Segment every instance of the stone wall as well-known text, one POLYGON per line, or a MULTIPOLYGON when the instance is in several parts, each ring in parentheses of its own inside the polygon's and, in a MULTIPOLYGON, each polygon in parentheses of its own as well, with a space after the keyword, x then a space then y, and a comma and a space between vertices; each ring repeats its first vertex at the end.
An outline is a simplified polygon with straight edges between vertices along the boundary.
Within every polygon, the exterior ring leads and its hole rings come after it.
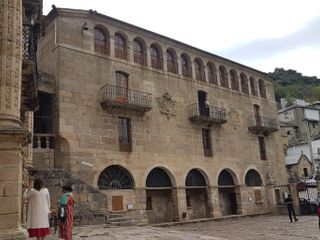
MULTIPOLYGON (((219 200, 217 189, 219 174, 224 168, 231 172, 237 186, 244 185, 245 174, 250 169, 254 169, 260 174, 264 184, 268 181, 279 184, 286 183, 286 172, 284 166, 282 146, 280 142, 280 135, 276 132, 265 137, 267 156, 267 161, 260 160, 258 137, 248 131, 249 122, 254 113, 254 104, 260 106, 262 116, 277 119, 277 110, 274 98, 273 83, 263 73, 155 34, 108 18, 94 17, 80 11, 63 12, 59 10, 59 16, 53 19, 46 28, 46 35, 39 44, 40 69, 53 75, 55 80, 54 104, 54 131, 56 135, 55 160, 57 167, 67 169, 92 186, 97 186, 99 175, 108 166, 119 165, 129 171, 134 181, 134 189, 145 191, 147 176, 153 168, 160 167, 168 173, 174 187, 179 188, 185 187, 185 177, 191 169, 200 169, 212 190, 209 197, 211 214, 219 215, 219 200), (169 47, 174 47, 179 57, 185 51, 194 59, 198 57, 226 66, 227 70, 235 69, 257 79, 264 79, 267 91, 267 99, 262 98, 203 82, 177 74, 168 73, 165 66, 164 71, 151 68, 148 54, 148 66, 142 66, 133 62, 132 40, 139 35, 145 39, 148 53, 153 42, 159 42, 164 52, 169 47), (128 73, 129 88, 152 94, 152 110, 144 114, 117 108, 101 108, 99 90, 105 84, 115 84, 115 71, 128 73), (212 157, 204 156, 202 137, 202 128, 209 128, 208 126, 193 124, 188 118, 188 105, 198 102, 197 95, 198 90, 206 91, 211 105, 226 109, 228 122, 219 126, 211 126, 213 153, 212 157), (96 24, 104 25, 110 33, 111 56, 94 53, 93 29, 96 24), (130 118, 132 133, 132 152, 121 152, 119 146, 118 117, 130 118), (119 30, 124 31, 129 41, 129 60, 124 60, 114 57, 114 34, 119 30), (170 93, 175 106, 171 115, 161 113, 158 101, 165 93, 170 93), (81 31, 81 27, 85 21, 89 27, 89 31, 81 31)), ((184 196, 178 192, 177 200, 178 217, 181 221, 182 212, 186 211, 184 196)), ((145 195, 140 193, 136 195, 138 211, 145 212, 145 195)), ((243 192, 238 192, 237 201, 241 202, 243 192)), ((257 208, 247 208, 248 213, 257 211, 257 208)), ((153 221, 157 215, 148 214, 153 221)), ((264 211, 264 206, 259 210, 264 211)))

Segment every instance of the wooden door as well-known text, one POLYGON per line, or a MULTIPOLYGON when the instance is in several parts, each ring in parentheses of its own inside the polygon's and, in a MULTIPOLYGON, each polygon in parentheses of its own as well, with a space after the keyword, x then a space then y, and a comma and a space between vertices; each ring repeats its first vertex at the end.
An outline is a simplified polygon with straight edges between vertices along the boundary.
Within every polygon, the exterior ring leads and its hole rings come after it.
POLYGON ((123 196, 112 196, 112 211, 122 211, 123 209, 123 196))
POLYGON ((259 105, 254 105, 254 114, 257 127, 258 126, 260 126, 260 109, 259 105))
POLYGON ((118 102, 122 102, 124 103, 128 102, 128 80, 126 75, 122 73, 117 72, 116 75, 116 99, 118 102))

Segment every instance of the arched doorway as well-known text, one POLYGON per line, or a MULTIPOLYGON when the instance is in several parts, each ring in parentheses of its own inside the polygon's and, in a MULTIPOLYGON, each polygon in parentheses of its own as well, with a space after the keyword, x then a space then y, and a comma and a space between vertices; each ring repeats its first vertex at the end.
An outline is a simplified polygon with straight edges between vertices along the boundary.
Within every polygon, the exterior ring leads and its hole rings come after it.
POLYGON ((222 215, 230 215, 237 214, 237 199, 235 189, 235 185, 234 180, 232 176, 228 170, 222 170, 219 175, 218 180, 219 199, 220 203, 220 208, 222 215))
POLYGON ((209 217, 208 200, 208 195, 206 187, 207 187, 206 181, 203 175, 200 171, 196 169, 193 169, 189 171, 185 180, 186 192, 186 201, 188 212, 189 218, 192 219, 204 218, 209 217))
POLYGON ((146 181, 146 207, 148 218, 150 223, 169 222, 176 221, 178 216, 177 209, 177 196, 176 192, 173 188, 172 182, 169 176, 165 170, 161 168, 157 167, 152 169, 148 175, 146 181))
POLYGON ((106 190, 107 197, 111 200, 107 208, 112 210, 110 211, 121 211, 126 210, 124 206, 130 203, 128 199, 132 199, 132 195, 134 195, 133 189, 134 183, 130 173, 124 168, 118 165, 112 165, 103 170, 100 175, 98 179, 98 188, 101 190, 106 190))

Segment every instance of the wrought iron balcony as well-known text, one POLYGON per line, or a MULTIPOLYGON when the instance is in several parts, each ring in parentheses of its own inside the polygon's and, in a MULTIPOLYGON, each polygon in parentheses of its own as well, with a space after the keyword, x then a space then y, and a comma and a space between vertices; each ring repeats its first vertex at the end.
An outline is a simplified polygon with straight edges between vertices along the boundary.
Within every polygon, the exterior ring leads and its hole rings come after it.
POLYGON ((225 109, 220 108, 213 106, 205 106, 207 105, 202 106, 197 103, 188 106, 188 112, 190 121, 197 124, 214 124, 218 125, 223 124, 227 122, 225 109))
POLYGON ((152 95, 149 93, 142 92, 117 86, 108 84, 107 84, 100 88, 100 104, 105 107, 120 107, 134 110, 140 112, 146 112, 152 110, 152 95))
POLYGON ((276 119, 268 118, 269 117, 264 117, 257 115, 258 116, 254 116, 250 117, 249 122, 249 128, 248 126, 249 131, 255 134, 260 134, 267 135, 273 132, 279 131, 278 130, 278 128, 276 119))
POLYGON ((38 78, 38 73, 36 56, 37 42, 37 37, 39 30, 40 26, 39 24, 23 23, 23 51, 22 74, 22 91, 21 95, 22 109, 32 111, 36 110, 38 106, 37 96, 38 78))

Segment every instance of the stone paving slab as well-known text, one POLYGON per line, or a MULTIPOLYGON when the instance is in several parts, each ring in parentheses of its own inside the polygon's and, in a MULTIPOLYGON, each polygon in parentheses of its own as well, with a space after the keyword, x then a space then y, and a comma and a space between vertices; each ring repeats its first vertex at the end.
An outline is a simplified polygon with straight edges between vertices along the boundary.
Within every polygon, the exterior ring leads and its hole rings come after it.
MULTIPOLYGON (((290 223, 287 216, 273 216, 250 217, 246 217, 233 219, 225 219, 225 220, 194 223, 189 223, 182 225, 174 225, 163 227, 141 226, 118 227, 107 225, 83 226, 74 228, 74 233, 73 240, 161 240, 320 240, 320 231, 318 227, 318 220, 317 216, 300 216, 298 222, 290 223)), ((58 240, 57 236, 51 236, 46 240, 58 240)))

